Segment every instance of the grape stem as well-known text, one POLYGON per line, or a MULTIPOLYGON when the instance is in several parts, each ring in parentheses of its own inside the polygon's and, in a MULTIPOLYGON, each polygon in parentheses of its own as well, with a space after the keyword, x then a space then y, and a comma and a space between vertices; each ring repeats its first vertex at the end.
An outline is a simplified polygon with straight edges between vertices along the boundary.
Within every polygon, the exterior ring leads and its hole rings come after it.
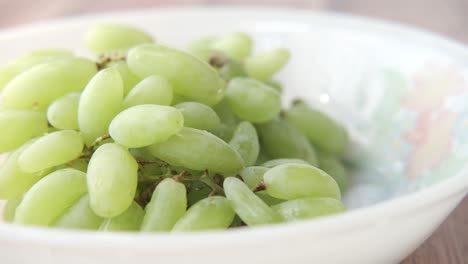
POLYGON ((255 187, 253 190, 253 192, 257 192, 261 191, 266 190, 266 186, 264 182, 262 181, 263 182, 259 182, 255 187))

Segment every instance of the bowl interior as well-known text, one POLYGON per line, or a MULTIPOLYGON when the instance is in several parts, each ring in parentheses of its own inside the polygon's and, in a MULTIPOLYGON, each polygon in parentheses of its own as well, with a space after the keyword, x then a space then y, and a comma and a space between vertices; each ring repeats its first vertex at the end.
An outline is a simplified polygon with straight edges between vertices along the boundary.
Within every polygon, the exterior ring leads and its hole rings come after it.
POLYGON ((92 56, 84 49, 83 36, 89 26, 99 21, 118 22, 135 25, 153 34, 158 42, 184 48, 193 40, 203 36, 234 31, 244 31, 252 34, 256 42, 256 51, 280 47, 289 48, 292 53, 290 64, 277 76, 285 85, 285 106, 294 97, 303 97, 348 126, 355 145, 347 156, 354 164, 352 185, 345 195, 345 201, 349 207, 358 207, 391 198, 397 195, 418 190, 461 172, 468 157, 468 133, 464 133, 468 125, 468 53, 463 47, 437 37, 393 25, 337 16, 275 11, 257 14, 254 10, 244 10, 231 17, 212 9, 198 12, 187 10, 168 11, 155 13, 150 11, 115 15, 103 15, 49 22, 7 31, 0 33, 0 59, 1 65, 27 51, 44 47, 60 47, 72 49, 85 56, 92 56))

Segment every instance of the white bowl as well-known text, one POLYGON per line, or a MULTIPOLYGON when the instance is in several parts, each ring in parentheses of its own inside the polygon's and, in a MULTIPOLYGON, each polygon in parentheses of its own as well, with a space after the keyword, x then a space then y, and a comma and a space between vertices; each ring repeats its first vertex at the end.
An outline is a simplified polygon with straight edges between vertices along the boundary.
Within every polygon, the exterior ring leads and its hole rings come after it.
POLYGON ((0 59, 2 63, 24 52, 41 47, 62 47, 75 49, 83 55, 88 55, 83 47, 83 34, 90 25, 100 21, 129 23, 142 28, 154 34, 160 42, 182 47, 197 37, 236 30, 247 31, 253 35, 260 50, 283 45, 292 50, 292 61, 279 77, 286 85, 286 97, 301 96, 312 101, 344 122, 352 132, 358 148, 350 152, 350 157, 359 161, 360 167, 355 170, 352 187, 345 196, 348 206, 355 209, 344 214, 295 223, 224 231, 186 234, 103 233, 68 231, 0 224, 0 263, 66 263, 70 264, 171 263, 237 264, 244 263, 397 263, 410 253, 430 235, 467 193, 468 181, 466 165, 468 144, 466 129, 468 113, 467 87, 468 69, 468 48, 449 40, 403 26, 361 18, 296 10, 227 7, 229 8, 181 8, 112 13, 57 20, 6 30, 0 33, 0 59))

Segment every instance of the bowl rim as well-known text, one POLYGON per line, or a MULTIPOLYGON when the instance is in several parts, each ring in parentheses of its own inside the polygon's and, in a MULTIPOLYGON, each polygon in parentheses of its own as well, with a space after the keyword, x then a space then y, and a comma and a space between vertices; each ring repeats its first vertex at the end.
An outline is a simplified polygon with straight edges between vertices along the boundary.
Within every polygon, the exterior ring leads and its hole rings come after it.
MULTIPOLYGON (((141 250, 158 248, 170 254, 172 250, 179 248, 183 245, 190 245, 190 249, 211 248, 229 245, 244 245, 250 243, 267 241, 273 239, 280 240, 289 235, 300 235, 307 231, 307 235, 326 236, 338 236, 346 231, 357 231, 375 225, 385 224, 393 219, 450 199, 458 199, 468 193, 468 163, 455 175, 420 190, 342 214, 291 223, 251 228, 242 228, 219 231, 169 234, 133 233, 128 232, 112 233, 89 231, 63 230, 18 225, 5 223, 0 225, 0 240, 6 240, 10 243, 16 242, 63 247, 68 246, 99 249, 117 247, 127 247, 132 244, 132 250, 141 250)), ((0 41, 6 41, 22 35, 61 28, 85 21, 106 19, 113 20, 117 17, 128 17, 156 15, 180 16, 187 13, 204 17, 208 17, 213 13, 225 15, 242 14, 259 20, 270 17, 278 17, 295 22, 304 23, 311 21, 322 23, 328 26, 346 27, 352 30, 376 32, 376 34, 402 37, 420 43, 425 43, 434 48, 450 50, 452 54, 458 53, 468 59, 468 47, 454 40, 424 30, 398 23, 377 19, 326 11, 317 11, 286 7, 237 6, 195 7, 163 7, 125 10, 52 19, 13 27, 0 31, 0 41)))

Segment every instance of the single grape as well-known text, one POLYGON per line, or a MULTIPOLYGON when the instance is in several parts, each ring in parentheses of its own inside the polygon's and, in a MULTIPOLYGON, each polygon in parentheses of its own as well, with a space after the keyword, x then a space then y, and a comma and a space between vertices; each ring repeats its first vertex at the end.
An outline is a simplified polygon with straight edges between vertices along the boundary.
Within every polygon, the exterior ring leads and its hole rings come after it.
POLYGON ((345 207, 341 201, 331 198, 303 198, 301 199, 293 200, 284 202, 273 206, 272 208, 282 216, 285 220, 290 221, 294 221, 304 219, 312 218, 334 214, 343 212, 345 211, 345 207))
POLYGON ((173 232, 196 231, 219 229, 225 229, 229 227, 233 220, 235 213, 229 201, 225 197, 217 196, 211 196, 200 201, 195 204, 178 220, 173 229, 173 232))
POLYGON ((285 66, 289 60, 290 54, 288 50, 280 48, 261 54, 257 54, 246 59, 245 63, 245 67, 248 75, 254 78, 262 81, 266 81, 272 78, 271 77, 285 66))
POLYGON ((29 110, 6 110, 0 112, 0 153, 12 151, 33 138, 40 136, 47 132, 48 128, 47 120, 45 114, 41 112, 37 112, 29 110))
POLYGON ((258 157, 259 152, 260 148, 258 137, 255 127, 251 123, 244 121, 239 124, 234 132, 233 138, 230 140, 229 144, 240 154, 243 159, 246 166, 254 165, 258 157))
POLYGON ((129 208, 127 209, 121 214, 112 218, 105 219, 100 226, 98 230, 105 231, 137 231, 140 229, 145 213, 145 212, 136 202, 132 202, 129 208))
POLYGON ((210 107, 206 105, 200 103, 194 102, 184 102, 178 104, 174 106, 176 108, 183 114, 184 118, 184 126, 204 130, 209 130, 213 129, 219 125, 220 125, 220 120, 215 111, 210 107))
POLYGON ((64 59, 54 60, 31 68, 20 74, 7 84, 2 93, 2 102, 7 108, 14 109, 46 110, 50 103, 62 96, 72 92, 78 92, 82 90, 97 71, 96 64, 89 60, 82 58, 68 58, 64 59))
POLYGON ((72 169, 63 169, 54 172, 48 175, 35 184, 24 196, 20 204, 17 208, 13 223, 19 224, 36 225, 49 226, 79 199, 87 192, 86 183, 86 174, 80 171, 72 169))
POLYGON ((163 46, 159 45, 150 45, 149 44, 135 47, 129 51, 127 59, 130 69, 143 78, 152 75, 159 75, 168 80, 174 90, 175 94, 181 95, 195 101, 209 105, 214 105, 221 101, 223 97, 225 88, 225 82, 213 68, 205 62, 187 53, 163 46))
POLYGON ((86 44, 87 48, 97 53, 100 53, 113 50, 121 49, 125 50, 139 44, 148 43, 152 43, 153 39, 150 35, 136 28, 127 25, 115 24, 98 24, 89 30, 86 35, 86 44))
POLYGON ((176 133, 184 124, 184 118, 181 112, 174 107, 155 105, 138 105, 125 110, 117 115, 112 121, 109 128, 109 132, 112 138, 118 143, 131 148, 136 148, 148 146, 152 144, 163 142, 176 133))
POLYGON ((162 76, 152 75, 147 77, 137 84, 128 94, 125 98, 123 104, 125 109, 133 106, 145 104, 171 105, 173 98, 173 91, 171 85, 162 76))
POLYGON ((311 108, 302 102, 298 102, 287 111, 284 116, 286 120, 301 130, 315 146, 333 155, 341 155, 349 145, 349 139, 346 130, 332 119, 320 112, 311 108))
POLYGON ((235 33, 228 34, 219 38, 215 40, 212 44, 213 49, 220 51, 232 58, 238 60, 242 60, 249 56, 252 50, 253 42, 252 38, 248 34, 241 32, 233 32, 235 33))
POLYGON ((14 218, 16 210, 16 209, 19 205, 21 203, 21 199, 11 199, 7 201, 3 209, 3 220, 6 222, 12 222, 14 218))
POLYGON ((78 108, 80 97, 80 93, 71 93, 59 98, 52 103, 49 107, 47 111, 47 119, 51 125, 58 129, 65 130, 79 130, 78 121, 78 108))
POLYGON ((31 172, 36 172, 66 163, 79 157, 83 149, 83 142, 80 134, 73 130, 64 130, 62 131, 54 132, 46 135, 36 140, 22 152, 18 159, 18 164, 23 171, 33 173, 31 172))
POLYGON ((128 65, 125 61, 121 60, 117 60, 119 61, 112 61, 105 65, 108 67, 112 67, 116 68, 119 72, 123 82, 124 94, 125 95, 127 95, 141 80, 141 78, 134 73, 129 69, 128 65))
POLYGON ((152 195, 151 201, 146 208, 146 214, 144 218, 141 230, 144 231, 163 231, 167 232, 171 230, 175 224, 184 214, 186 210, 187 204, 186 189, 184 185, 170 178, 168 178, 159 183, 152 195))
POLYGON ((89 195, 85 194, 74 204, 63 213, 53 225, 55 227, 63 228, 78 229, 97 230, 103 221, 103 219, 94 213, 91 208, 89 202, 89 195))
POLYGON ((286 158, 302 159, 315 166, 318 165, 317 157, 314 149, 308 141, 307 137, 299 130, 284 120, 278 119, 274 119, 269 122, 256 125, 262 146, 268 154, 271 157, 275 159, 286 158))
POLYGON ((263 176, 269 168, 257 166, 250 166, 252 167, 247 167, 241 170, 239 173, 245 184, 252 190, 256 188, 257 186, 263 182, 263 176))
POLYGON ((262 164, 263 167, 271 168, 275 167, 279 165, 286 164, 300 164, 313 165, 301 159, 272 159, 274 160, 270 160, 262 164))
POLYGON ((258 197, 240 180, 234 177, 225 178, 224 184, 224 188, 227 199, 230 200, 234 209, 237 214, 247 225, 252 226, 256 225, 277 223, 282 221, 281 216, 272 209, 258 197))
POLYGON ((208 170, 211 172, 230 173, 234 173, 240 170, 244 166, 243 161, 239 154, 230 146, 225 142, 208 132, 191 128, 184 127, 177 133, 166 141, 149 146, 149 150, 154 156, 175 166, 179 166, 198 171, 208 170))
POLYGON ((240 118, 250 122, 259 123, 265 122, 271 120, 279 114, 281 107, 281 101, 280 94, 275 90, 262 82, 249 78, 238 77, 233 79, 228 83, 228 87, 226 93, 226 98, 233 112, 240 118))
POLYGON ((340 199, 340 190, 335 180, 325 172, 317 168, 310 165, 298 164, 283 164, 270 169, 263 175, 264 180, 268 194, 276 198, 289 200, 308 197, 326 197, 340 199))
POLYGON ((79 127, 84 137, 85 141, 88 146, 94 142, 99 137, 108 133, 109 126, 113 118, 120 112, 123 99, 123 84, 119 73, 114 67, 102 70, 96 74, 86 87, 81 96, 78 109, 78 119, 79 127))
POLYGON ((91 207, 96 214, 102 217, 111 218, 121 214, 130 206, 136 193, 138 177, 137 173, 138 169, 138 164, 128 150, 118 144, 112 143, 108 143, 99 147, 94 153, 89 162, 87 174, 87 180, 91 207))
POLYGON ((322 152, 320 152, 319 156, 319 160, 320 168, 334 178, 335 180, 338 184, 340 188, 341 192, 344 192, 347 188, 349 181, 349 180, 346 169, 342 163, 339 159, 329 154, 322 152))

